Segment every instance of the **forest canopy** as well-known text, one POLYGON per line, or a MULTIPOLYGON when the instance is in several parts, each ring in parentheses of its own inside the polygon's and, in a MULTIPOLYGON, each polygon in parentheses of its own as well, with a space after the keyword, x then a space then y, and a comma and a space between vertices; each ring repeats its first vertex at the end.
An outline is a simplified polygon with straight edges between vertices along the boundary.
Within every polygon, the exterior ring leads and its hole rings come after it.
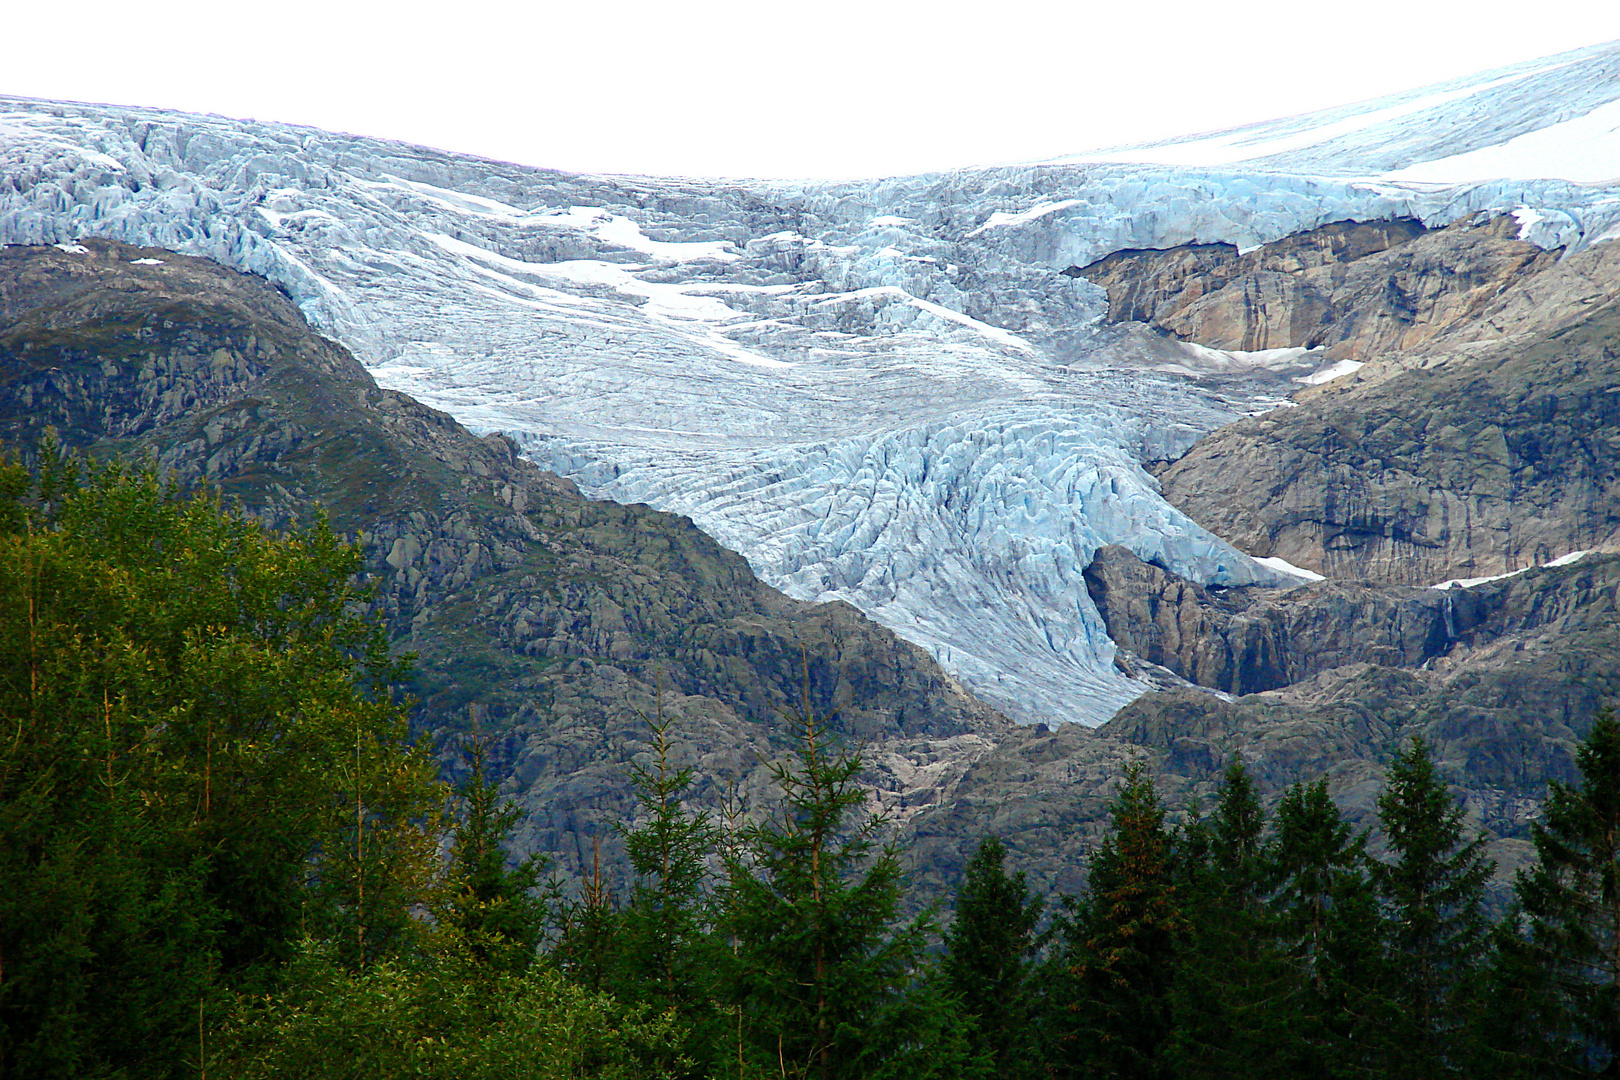
POLYGON ((1233 756, 1212 811, 1169 812, 1140 761, 1121 776, 1107 832, 1087 859, 1088 888, 1051 906, 1031 892, 1001 841, 987 837, 963 873, 952 919, 905 918, 901 854, 871 810, 860 762, 806 698, 793 716, 798 748, 771 766, 778 799, 722 822, 685 804, 693 773, 670 764, 671 720, 651 716, 652 754, 632 770, 639 814, 619 830, 635 879, 621 897, 596 879, 575 897, 543 883, 541 860, 512 861, 503 843, 519 812, 488 779, 483 746, 467 746, 468 780, 450 791, 395 692, 408 671, 367 609, 358 553, 318 520, 282 536, 200 494, 118 466, 82 468, 47 452, 37 472, 0 463, 0 1076, 822 1077, 1593 1076, 1620 1062, 1620 723, 1600 712, 1578 756, 1580 784, 1554 784, 1510 906, 1492 923, 1484 895, 1491 868, 1422 739, 1408 740, 1389 764, 1374 831, 1356 831, 1317 779, 1288 788, 1270 821, 1240 758, 1233 756))

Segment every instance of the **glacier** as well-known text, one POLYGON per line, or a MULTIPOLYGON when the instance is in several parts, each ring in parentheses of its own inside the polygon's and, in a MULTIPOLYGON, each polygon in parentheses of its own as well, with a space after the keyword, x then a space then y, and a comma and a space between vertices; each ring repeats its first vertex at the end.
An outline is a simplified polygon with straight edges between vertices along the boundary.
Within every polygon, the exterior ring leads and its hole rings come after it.
POLYGON ((801 600, 845 600, 929 651, 963 683, 1020 721, 1099 723, 1147 687, 1119 667, 1081 576, 1097 547, 1113 543, 1206 585, 1289 581, 1289 568, 1255 562, 1164 503, 1143 463, 1175 457, 1210 428, 1282 404, 1299 379, 1332 377, 1314 353, 1247 355, 1180 345, 1135 326, 1102 327, 1103 291, 1063 272, 1116 250, 1222 240, 1246 248, 1336 220, 1412 216, 1439 225, 1479 212, 1516 213, 1526 240, 1571 251, 1620 236, 1620 180, 1526 175, 1520 148, 1579 138, 1588 146, 1580 168, 1601 168, 1620 47, 1611 44, 1342 110, 1082 159, 838 183, 573 175, 315 129, 147 109, 0 98, 0 244, 65 243, 93 234, 210 257, 281 285, 319 329, 349 347, 377 378, 483 431, 507 431, 533 460, 575 480, 588 494, 682 513, 747 559, 764 580, 801 600), (1520 176, 1478 176, 1507 161, 1520 176))

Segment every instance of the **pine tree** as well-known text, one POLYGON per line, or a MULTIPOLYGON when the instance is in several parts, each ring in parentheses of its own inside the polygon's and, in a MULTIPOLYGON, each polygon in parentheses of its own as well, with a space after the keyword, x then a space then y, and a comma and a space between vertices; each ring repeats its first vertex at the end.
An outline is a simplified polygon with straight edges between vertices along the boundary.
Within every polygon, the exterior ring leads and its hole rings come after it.
POLYGON ((1375 864, 1375 879, 1390 926, 1390 996, 1400 1006, 1396 1068, 1403 1075, 1430 1077, 1452 1074, 1461 1068, 1460 1034, 1487 940, 1488 927, 1482 911, 1483 891, 1493 866, 1483 854, 1484 837, 1465 840, 1461 812, 1436 774, 1428 745, 1416 736, 1391 765, 1377 805, 1393 861, 1375 864))
POLYGON ((944 952, 940 964, 946 986, 959 998, 963 1012, 974 1021, 974 1030, 968 1039, 973 1056, 983 1059, 995 1077, 1033 1075, 1029 1034, 1030 995, 1027 984, 1035 945, 1035 929, 1044 906, 1039 898, 1031 896, 1022 870, 1008 876, 1005 870, 1006 849, 999 839, 985 836, 968 865, 957 893, 954 919, 943 935, 944 952))
POLYGON ((1111 808, 1111 831, 1089 861, 1089 889, 1083 898, 1066 901, 1057 960, 1064 987, 1053 995, 1066 1014, 1049 1018, 1056 1037, 1049 1050, 1056 1075, 1155 1080, 1172 1076, 1169 1049, 1173 1028, 1172 996, 1180 950, 1189 928, 1175 881, 1174 838, 1166 825, 1164 809, 1141 762, 1130 764, 1111 808))
POLYGON ((894 929, 900 897, 900 867, 892 848, 876 849, 874 834, 881 819, 860 813, 868 793, 857 783, 862 766, 860 757, 831 748, 828 719, 813 714, 807 696, 796 719, 800 732, 797 763, 777 763, 772 770, 783 799, 771 818, 743 830, 741 849, 728 853, 724 926, 736 944, 730 969, 737 1023, 735 1052, 747 1068, 793 1078, 868 1077, 886 1072, 909 1047, 884 1044, 880 1031, 915 1032, 918 1027, 895 1015, 895 1004, 912 980, 925 939, 927 925, 919 920, 894 929))
POLYGON ((1599 713, 1575 760, 1582 779, 1578 787, 1552 782, 1541 820, 1532 827, 1537 861, 1516 878, 1517 919, 1502 940, 1502 959, 1495 973, 1492 1017, 1484 1032, 1498 1052, 1490 1066, 1526 1076, 1538 1068, 1547 1076, 1561 1063, 1566 1075, 1611 1075, 1620 1070, 1620 724, 1610 708, 1599 713))
POLYGON ((1356 835, 1329 797, 1326 778, 1312 784, 1293 784, 1278 804, 1274 835, 1267 854, 1272 885, 1271 908, 1274 934, 1291 973, 1287 1002, 1279 1007, 1287 1014, 1288 1030, 1280 1043, 1295 1075, 1338 1076, 1377 1075, 1386 1059, 1383 1030, 1392 1011, 1377 995, 1386 981, 1382 974, 1382 927, 1376 897, 1367 873, 1366 836, 1356 835))

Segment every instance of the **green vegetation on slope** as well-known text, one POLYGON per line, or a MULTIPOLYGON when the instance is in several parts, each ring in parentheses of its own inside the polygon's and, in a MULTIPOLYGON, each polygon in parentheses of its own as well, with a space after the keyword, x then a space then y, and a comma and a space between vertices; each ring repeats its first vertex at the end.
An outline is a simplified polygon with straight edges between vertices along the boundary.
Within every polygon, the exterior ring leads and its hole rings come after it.
POLYGON ((1034 935, 1042 910, 991 839, 971 864, 939 957, 925 951, 931 919, 901 920, 904 879, 851 755, 806 698, 795 718, 797 750, 771 765, 777 791, 753 817, 716 820, 685 805, 692 772, 671 765, 672 720, 650 718, 653 750, 632 777, 644 813, 625 835, 637 881, 621 898, 598 879, 579 902, 540 889, 536 863, 511 864, 501 845, 519 813, 488 781, 481 743, 469 749, 470 779, 453 795, 436 781, 389 689, 405 674, 349 583, 356 555, 320 524, 282 536, 145 475, 107 468, 83 476, 48 452, 38 475, 0 467, 0 1071, 2 1076, 243 1077, 842 1077, 1591 1076, 1616 1063, 1617 911, 1620 724, 1604 712, 1578 755, 1580 783, 1556 786, 1513 906, 1493 930, 1482 915, 1487 867, 1420 739, 1402 748, 1378 800, 1381 841, 1353 835, 1319 784, 1293 786, 1268 824, 1248 773, 1233 759, 1212 812, 1174 827, 1144 767, 1126 769, 1083 893, 1066 899, 1044 939, 1034 935))

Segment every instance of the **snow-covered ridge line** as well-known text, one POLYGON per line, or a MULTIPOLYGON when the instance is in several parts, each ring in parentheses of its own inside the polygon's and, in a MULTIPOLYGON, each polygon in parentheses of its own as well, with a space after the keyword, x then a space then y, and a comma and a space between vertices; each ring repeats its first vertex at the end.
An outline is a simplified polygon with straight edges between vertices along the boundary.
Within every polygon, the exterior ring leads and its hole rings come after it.
POLYGON ((1247 164, 1275 171, 1317 175, 1370 176, 1454 185, 1508 177, 1606 183, 1620 175, 1620 134, 1616 133, 1612 106, 1620 97, 1620 42, 1608 42, 1347 106, 1183 138, 1065 157, 1056 161, 1124 162, 1202 168, 1247 164))

